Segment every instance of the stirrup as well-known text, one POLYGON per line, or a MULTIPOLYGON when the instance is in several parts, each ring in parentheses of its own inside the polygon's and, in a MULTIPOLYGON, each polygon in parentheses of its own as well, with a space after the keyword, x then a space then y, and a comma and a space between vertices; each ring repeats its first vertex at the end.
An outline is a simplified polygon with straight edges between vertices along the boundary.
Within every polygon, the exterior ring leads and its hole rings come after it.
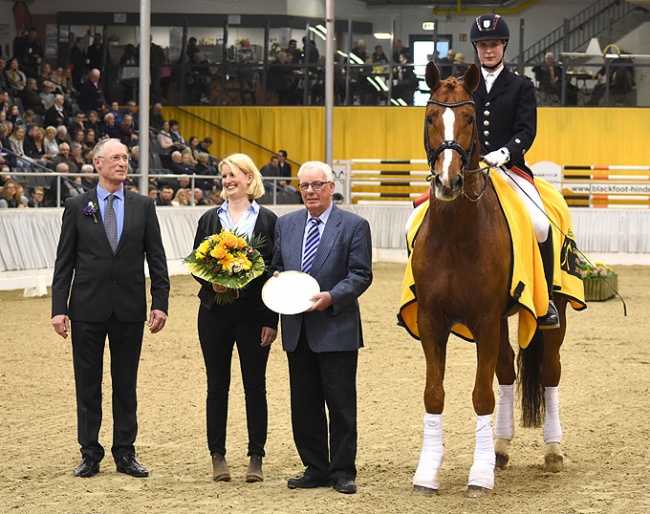
POLYGON ((560 326, 559 314, 553 300, 549 300, 549 305, 547 313, 543 316, 538 318, 538 328, 541 330, 547 330, 559 328, 560 326))

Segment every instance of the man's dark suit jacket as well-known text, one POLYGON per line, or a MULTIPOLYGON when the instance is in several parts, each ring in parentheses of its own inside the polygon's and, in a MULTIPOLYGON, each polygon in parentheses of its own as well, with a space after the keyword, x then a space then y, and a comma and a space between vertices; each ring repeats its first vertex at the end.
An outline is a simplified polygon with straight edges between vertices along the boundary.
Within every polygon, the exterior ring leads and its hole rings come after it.
POLYGON ((66 201, 52 285, 52 315, 67 314, 72 321, 101 322, 108 320, 113 313, 119 321, 130 322, 146 321, 147 315, 144 263, 146 257, 151 279, 151 310, 156 309, 167 313, 170 286, 167 271, 166 259, 154 203, 151 198, 125 190, 124 224, 116 255, 112 253, 98 206, 95 215, 97 222, 90 216, 85 215, 83 211, 89 202, 98 203, 97 190, 94 189, 66 201))

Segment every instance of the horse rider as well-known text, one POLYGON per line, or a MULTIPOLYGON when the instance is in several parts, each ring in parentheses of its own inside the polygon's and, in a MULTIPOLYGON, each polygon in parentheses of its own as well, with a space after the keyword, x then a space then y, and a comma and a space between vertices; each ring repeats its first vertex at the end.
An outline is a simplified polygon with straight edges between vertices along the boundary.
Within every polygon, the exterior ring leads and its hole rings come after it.
POLYGON ((511 71, 504 65, 503 58, 509 39, 509 29, 505 19, 498 14, 489 13, 478 16, 470 28, 470 38, 481 64, 481 78, 479 86, 473 94, 480 142, 484 162, 496 169, 522 200, 529 213, 539 247, 549 294, 549 311, 537 320, 540 329, 550 329, 559 327, 559 315, 553 300, 553 286, 554 254, 551 228, 540 195, 534 184, 532 171, 526 166, 524 155, 533 143, 536 133, 536 106, 535 89, 532 81, 511 71))

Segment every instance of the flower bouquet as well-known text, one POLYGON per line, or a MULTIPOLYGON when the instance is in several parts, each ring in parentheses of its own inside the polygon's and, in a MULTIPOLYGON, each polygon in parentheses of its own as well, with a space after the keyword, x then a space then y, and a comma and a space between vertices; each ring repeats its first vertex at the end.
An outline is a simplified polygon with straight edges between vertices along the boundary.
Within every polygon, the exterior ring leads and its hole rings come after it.
POLYGON ((245 236, 223 229, 220 233, 209 236, 187 257, 182 261, 188 265, 189 271, 195 276, 205 280, 229 288, 225 293, 217 293, 215 300, 218 305, 233 303, 239 296, 239 290, 263 273, 265 269, 265 263, 258 249, 263 243, 263 237, 254 237, 250 240, 245 236))
POLYGON ((580 271, 583 281, 586 301, 603 301, 611 298, 615 296, 615 291, 618 286, 618 277, 611 267, 601 262, 595 262, 593 263, 580 259, 580 271))

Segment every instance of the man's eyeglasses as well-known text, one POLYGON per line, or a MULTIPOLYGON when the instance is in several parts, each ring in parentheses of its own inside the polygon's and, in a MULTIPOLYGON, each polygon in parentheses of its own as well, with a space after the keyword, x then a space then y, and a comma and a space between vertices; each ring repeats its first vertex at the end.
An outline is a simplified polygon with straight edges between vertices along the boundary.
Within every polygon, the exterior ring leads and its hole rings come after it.
POLYGON ((330 183, 330 181, 324 182, 318 181, 314 181, 316 182, 307 183, 303 183, 299 184, 298 188, 302 191, 307 191, 310 187, 316 192, 322 190, 323 186, 330 183))
POLYGON ((123 162, 128 163, 130 158, 126 155, 113 155, 111 156, 98 156, 98 158, 103 159, 107 159, 113 163, 123 162))

